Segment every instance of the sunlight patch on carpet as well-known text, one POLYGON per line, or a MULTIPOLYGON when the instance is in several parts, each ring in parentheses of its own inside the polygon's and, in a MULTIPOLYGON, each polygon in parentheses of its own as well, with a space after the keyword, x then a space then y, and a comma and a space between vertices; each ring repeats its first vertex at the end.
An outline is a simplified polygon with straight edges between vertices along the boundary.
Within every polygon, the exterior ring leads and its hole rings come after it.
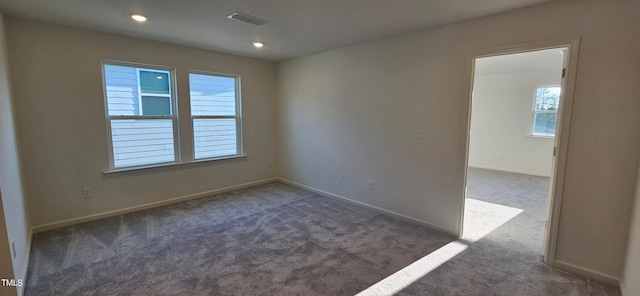
POLYGON ((451 242, 426 256, 416 261, 357 294, 357 296, 380 295, 393 295, 397 293, 428 274, 440 266, 466 250, 469 246, 462 242, 476 242, 523 212, 523 210, 498 204, 467 198, 465 207, 464 228, 464 234, 461 240, 451 242))
POLYGON ((424 257, 420 259, 391 275, 373 285, 357 294, 357 296, 382 295, 393 295, 404 289, 441 265, 450 260, 467 249, 467 245, 458 241, 453 241, 424 257))
POLYGON ((472 242, 475 242, 481 239, 524 211, 521 209, 515 208, 498 204, 467 198, 465 206, 463 235, 461 239, 472 242))

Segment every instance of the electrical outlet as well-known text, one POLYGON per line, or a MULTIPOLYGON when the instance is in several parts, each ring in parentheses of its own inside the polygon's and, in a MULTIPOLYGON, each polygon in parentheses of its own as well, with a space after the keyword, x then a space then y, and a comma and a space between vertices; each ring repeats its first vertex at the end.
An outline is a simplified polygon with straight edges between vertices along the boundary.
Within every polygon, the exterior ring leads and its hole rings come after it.
POLYGON ((268 161, 267 166, 268 164, 268 168, 271 168, 272 166, 272 161, 268 161))
POLYGON ((82 189, 82 195, 84 199, 92 198, 92 188, 88 187, 86 187, 82 189))
POLYGON ((343 174, 339 174, 338 177, 338 182, 342 183, 344 180, 344 176, 343 174))
POLYGON ((14 260, 17 256, 17 251, 15 243, 15 241, 12 241, 11 244, 12 249, 12 253, 14 260))
POLYGON ((374 182, 373 180, 369 180, 369 190, 374 190, 374 182))
POLYGON ((503 154, 502 153, 498 153, 497 158, 499 159, 503 159, 503 154))

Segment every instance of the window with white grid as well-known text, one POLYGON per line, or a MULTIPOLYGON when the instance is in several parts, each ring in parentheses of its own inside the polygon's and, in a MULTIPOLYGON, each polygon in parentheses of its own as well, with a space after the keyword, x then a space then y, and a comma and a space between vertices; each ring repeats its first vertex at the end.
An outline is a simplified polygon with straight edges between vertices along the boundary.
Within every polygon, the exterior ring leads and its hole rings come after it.
POLYGON ((241 127, 241 115, 239 86, 240 82, 238 76, 226 74, 195 72, 190 72, 189 77, 190 99, 191 112, 193 127, 194 159, 201 159, 233 156, 242 154, 241 127))
POLYGON ((178 158, 177 151, 177 116, 175 110, 175 100, 173 80, 173 69, 168 67, 140 66, 134 64, 103 62, 106 115, 108 123, 111 167, 113 169, 128 167, 134 167, 176 162, 178 158))

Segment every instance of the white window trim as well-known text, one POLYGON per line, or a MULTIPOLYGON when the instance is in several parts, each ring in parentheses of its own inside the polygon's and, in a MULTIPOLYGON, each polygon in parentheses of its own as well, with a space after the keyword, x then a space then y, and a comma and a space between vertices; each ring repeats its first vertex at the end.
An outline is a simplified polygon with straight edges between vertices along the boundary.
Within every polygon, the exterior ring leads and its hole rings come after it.
POLYGON ((105 175, 115 175, 123 173, 132 172, 143 170, 151 170, 158 169, 162 170, 172 168, 177 168, 185 166, 205 164, 209 162, 216 161, 224 161, 222 160, 232 161, 238 159, 243 159, 249 157, 243 154, 241 155, 226 156, 210 159, 197 159, 190 162, 183 162, 161 163, 154 164, 144 165, 133 167, 125 167, 107 170, 102 172, 105 175))
MULTIPOLYGON (((240 75, 199 70, 189 70, 188 74, 194 74, 216 76, 234 78, 235 84, 235 92, 236 114, 234 115, 219 116, 209 115, 191 115, 192 134, 192 154, 195 162, 200 161, 234 158, 235 157, 244 157, 243 140, 241 93, 241 79, 240 75), (227 155, 215 157, 199 158, 195 158, 195 124, 194 126, 195 119, 228 119, 231 118, 236 118, 236 154, 232 155, 227 155)), ((189 88, 189 93, 191 95, 190 80, 188 84, 189 88)), ((191 107, 191 96, 189 96, 189 106, 191 107)), ((189 113, 191 114, 191 108, 189 113)))
MULTIPOLYGON (((108 60, 101 60, 101 66, 103 87, 104 107, 107 131, 109 153, 109 163, 110 169, 104 173, 126 171, 160 166, 171 165, 180 163, 180 140, 178 123, 177 94, 175 90, 176 81, 175 68, 172 67, 146 64, 108 60), (168 116, 120 115, 109 115, 109 111, 106 80, 105 73, 105 65, 109 65, 142 68, 154 71, 166 71, 169 75, 169 81, 171 104, 172 115, 168 116), (112 120, 125 120, 127 119, 172 119, 174 154, 174 161, 131 166, 115 167, 114 150, 112 132, 112 120)), ((138 82, 138 96, 141 101, 141 95, 139 77, 139 68, 136 73, 138 82)), ((142 114, 142 103, 139 101, 140 114, 142 114)))
MULTIPOLYGON (((543 133, 535 133, 535 128, 536 114, 558 114, 558 110, 551 111, 545 110, 536 111, 537 96, 537 92, 539 88, 547 88, 560 87, 561 89, 561 84, 552 84, 550 85, 540 85, 536 86, 534 90, 533 98, 532 111, 533 109, 532 116, 531 129, 529 137, 538 138, 555 138, 555 131, 553 134, 543 133)), ((560 96, 560 101, 562 98, 560 96)), ((560 107, 560 102, 558 107, 560 107)), ((561 90, 562 93, 562 88, 561 90)))

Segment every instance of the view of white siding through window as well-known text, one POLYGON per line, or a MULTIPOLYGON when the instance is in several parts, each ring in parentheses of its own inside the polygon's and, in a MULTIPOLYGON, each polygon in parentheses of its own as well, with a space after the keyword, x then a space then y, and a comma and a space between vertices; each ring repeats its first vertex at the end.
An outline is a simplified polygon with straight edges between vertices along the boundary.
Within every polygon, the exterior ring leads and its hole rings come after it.
POLYGON ((113 144, 113 148, 115 167, 131 166, 174 161, 173 124, 171 119, 156 119, 152 120, 112 120, 111 123, 113 144))
POLYGON ((238 154, 238 131, 239 113, 237 109, 237 77, 189 73, 191 111, 193 119, 194 137, 194 156, 196 159, 226 156, 238 154))
POLYGON ((175 152, 174 125, 175 115, 172 110, 171 75, 169 71, 105 64, 104 69, 105 88, 109 125, 111 129, 111 142, 113 150, 113 168, 153 164, 175 161, 175 152))

